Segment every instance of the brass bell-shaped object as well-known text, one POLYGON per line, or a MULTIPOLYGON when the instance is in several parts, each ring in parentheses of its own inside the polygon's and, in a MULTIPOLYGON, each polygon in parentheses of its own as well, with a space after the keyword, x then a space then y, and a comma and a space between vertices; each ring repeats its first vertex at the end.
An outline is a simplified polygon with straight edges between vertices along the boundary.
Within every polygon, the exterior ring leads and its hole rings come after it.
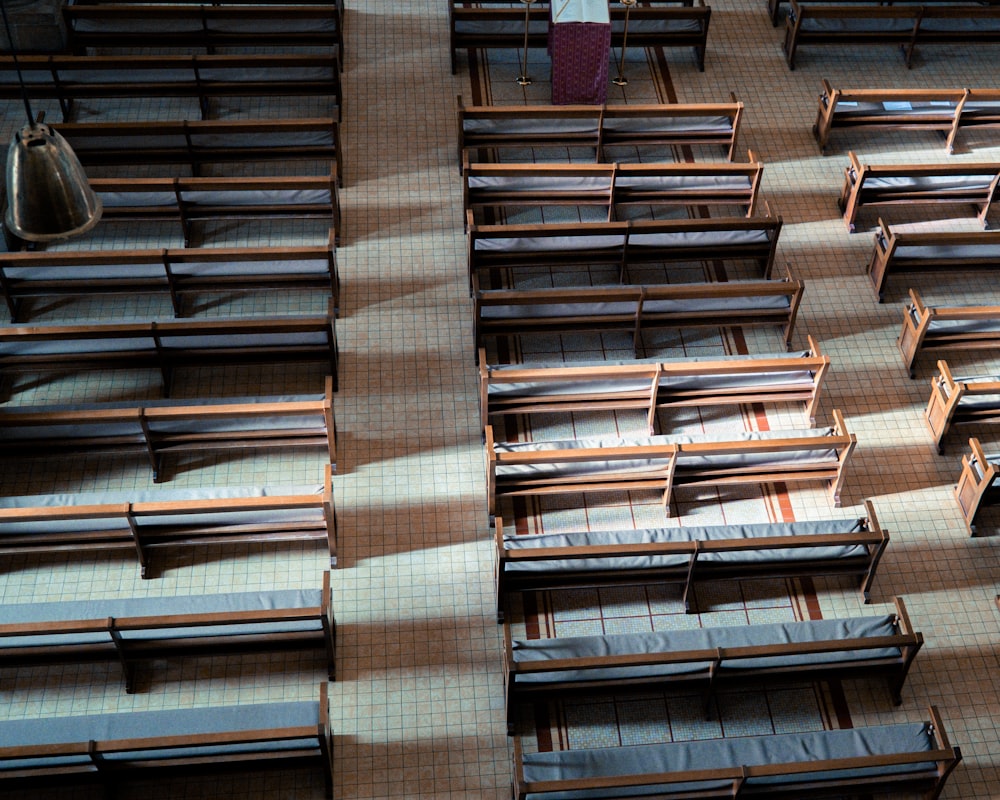
POLYGON ((101 217, 102 205, 90 185, 78 158, 64 138, 44 123, 32 121, 16 134, 9 148, 6 169, 7 207, 5 223, 12 234, 27 241, 49 241, 67 238, 85 233, 95 226, 101 217))

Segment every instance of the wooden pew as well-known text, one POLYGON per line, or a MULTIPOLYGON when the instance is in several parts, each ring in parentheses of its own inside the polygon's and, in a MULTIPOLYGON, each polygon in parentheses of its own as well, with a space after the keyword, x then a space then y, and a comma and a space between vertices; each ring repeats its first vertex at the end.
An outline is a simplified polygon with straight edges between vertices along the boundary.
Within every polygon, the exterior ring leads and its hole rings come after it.
POLYGON ((904 306, 902 330, 897 340, 897 344, 910 377, 914 377, 917 357, 922 351, 985 349, 994 349, 1000 346, 1000 306, 986 306, 929 307, 924 304, 918 292, 910 288, 910 302, 904 306))
POLYGON ((502 517, 495 518, 495 569, 498 622, 503 622, 508 595, 513 592, 610 585, 637 585, 662 581, 681 584, 685 612, 692 612, 694 584, 701 581, 780 579, 795 577, 846 577, 857 580, 861 600, 868 604, 876 570, 890 537, 879 524, 870 500, 865 502, 866 515, 862 518, 786 523, 762 523, 613 531, 571 531, 563 533, 520 535, 504 527, 502 517))
POLYGON ((223 48, 272 48, 276 53, 308 47, 343 57, 342 11, 335 4, 303 3, 259 4, 226 2, 218 5, 131 2, 120 0, 112 4, 73 2, 62 6, 69 50, 81 56, 98 49, 159 50, 170 48, 204 51, 210 55, 223 48))
POLYGON ((340 287, 335 250, 328 247, 263 247, 259 248, 176 248, 137 250, 34 251, 0 252, 0 289, 14 323, 26 318, 25 300, 43 297, 74 297, 115 294, 165 294, 169 297, 175 316, 183 316, 189 309, 186 299, 191 294, 239 293, 280 289, 316 290, 329 294, 334 317, 339 309, 340 287))
POLYGON ((845 222, 850 232, 854 232, 856 216, 860 208, 871 205, 954 204, 975 206, 978 220, 985 226, 990 209, 1000 183, 1000 163, 978 163, 881 165, 873 166, 861 163, 854 152, 849 151, 850 164, 844 169, 845 179, 839 200, 845 222))
POLYGON ((124 781, 208 774, 216 791, 220 771, 246 772, 268 769, 319 769, 324 778, 326 798, 333 798, 333 740, 326 682, 320 684, 318 701, 290 701, 116 713, 16 719, 0 722, 0 785, 9 790, 55 784, 68 787, 91 783, 103 784, 108 795, 124 781))
POLYGON ((481 216, 484 208, 496 212, 523 207, 561 207, 596 206, 609 222, 616 219, 626 206, 674 207, 719 206, 740 206, 748 218, 754 214, 764 167, 750 151, 747 164, 690 162, 686 163, 594 164, 495 164, 465 163, 463 169, 463 205, 467 219, 482 223, 481 216))
POLYGON ((332 380, 327 377, 325 394, 201 400, 98 403, 47 407, 0 407, 0 457, 10 459, 80 456, 111 452, 143 456, 150 466, 154 482, 166 480, 165 460, 168 456, 208 452, 241 451, 252 448, 323 447, 329 464, 336 465, 336 430, 334 421, 332 380))
POLYGON ((1000 43, 1000 7, 991 3, 959 2, 898 2, 891 5, 881 5, 875 2, 836 2, 816 3, 805 0, 789 0, 783 47, 789 68, 794 69, 798 47, 807 44, 842 45, 851 46, 889 44, 901 47, 907 69, 911 66, 916 46, 923 44, 972 45, 1000 43))
POLYGON ((336 175, 332 172, 325 176, 277 176, 214 178, 208 177, 144 178, 92 178, 89 182, 103 206, 102 222, 163 221, 180 223, 186 248, 193 241, 193 225, 202 221, 235 220, 317 219, 329 222, 328 244, 335 245, 340 241, 341 217, 336 175))
POLYGON ((1000 504, 1000 456, 992 454, 986 455, 978 438, 969 438, 970 451, 962 456, 962 469, 955 490, 955 496, 967 528, 972 536, 977 535, 977 517, 983 508, 1000 504))
MULTIPOLYGON (((711 10, 702 0, 652 0, 630 9, 627 42, 630 47, 692 47, 698 69, 703 72, 711 10)), ((478 1, 473 5, 460 0, 450 0, 448 8, 452 73, 456 71, 458 49, 523 48, 525 36, 525 10, 505 2, 478 1)), ((538 2, 528 12, 528 47, 546 48, 549 16, 548 3, 538 2)), ((625 10, 620 4, 612 4, 609 9, 611 24, 611 47, 623 46, 625 10)))
POLYGON ((771 277, 783 218, 769 214, 765 216, 666 220, 639 220, 612 222, 469 225, 467 232, 467 261, 470 285, 482 274, 495 275, 504 270, 576 266, 611 266, 617 269, 622 282, 628 281, 629 266, 656 263, 724 262, 732 264, 755 262, 762 278, 771 277))
POLYGON ((50 126, 64 137, 84 166, 127 167, 156 165, 171 168, 170 177, 176 175, 176 167, 183 166, 189 168, 193 177, 201 176, 204 166, 232 163, 243 165, 259 161, 277 163, 307 161, 328 162, 334 166, 339 186, 343 186, 342 149, 339 124, 334 118, 309 118, 230 120, 184 120, 170 121, 57 123, 50 126))
POLYGON ((961 109, 967 98, 968 89, 835 89, 827 79, 823 79, 816 122, 812 128, 821 152, 825 153, 832 130, 849 129, 927 130, 945 134, 947 138, 947 151, 951 153, 961 114, 961 109))
POLYGON ((545 800, 550 797, 594 797, 599 790, 607 797, 654 795, 664 800, 697 797, 730 797, 752 795, 789 800, 828 795, 848 796, 895 791, 919 791, 927 798, 938 798, 949 775, 962 758, 960 749, 950 744, 938 710, 931 706, 927 722, 779 734, 729 737, 725 738, 546 752, 525 752, 520 737, 514 737, 514 800, 545 800))
POLYGON ((605 147, 663 148, 696 145, 722 145, 729 161, 733 158, 744 106, 731 94, 729 103, 684 104, 588 105, 466 106, 458 95, 458 163, 497 160, 497 155, 506 149, 543 148, 590 149, 598 162, 606 160, 605 147))
POLYGON ((889 273, 929 270, 961 271, 985 269, 994 269, 1000 266, 1000 231, 930 231, 900 232, 892 228, 880 218, 879 227, 875 234, 873 252, 867 270, 868 276, 881 303, 889 273))
POLYGON ((679 688, 701 690, 708 710, 717 688, 786 681, 804 681, 885 678, 894 705, 902 703, 901 691, 912 662, 923 643, 923 635, 913 629, 902 598, 896 597, 894 612, 875 616, 656 631, 533 639, 514 639, 510 625, 504 625, 504 675, 508 736, 515 734, 518 703, 572 696, 679 688))
POLYGON ((329 573, 324 571, 322 588, 311 590, 275 590, 187 596, 9 604, 0 607, 0 667, 29 667, 97 661, 117 661, 122 666, 125 692, 135 692, 137 668, 146 661, 189 656, 223 656, 229 654, 321 649, 325 652, 329 680, 335 680, 335 627, 329 573))
POLYGON ((579 288, 518 289, 480 290, 474 281, 475 348, 483 347, 487 338, 533 334, 557 334, 569 332, 623 331, 631 334, 634 351, 638 349, 643 328, 673 328, 775 325, 780 328, 785 346, 789 346, 804 285, 787 274, 781 280, 754 280, 693 284, 592 286, 579 288))
POLYGON ((342 101, 339 60, 336 55, 299 54, 267 55, 142 55, 108 56, 42 55, 26 54, 18 57, 18 66, 10 55, 0 55, 0 99, 21 99, 22 91, 18 76, 20 70, 29 98, 38 100, 51 99, 59 102, 64 122, 69 120, 76 102, 96 98, 123 98, 130 99, 162 97, 187 98, 197 101, 202 118, 210 118, 210 102, 212 98, 251 97, 309 97, 328 98, 331 102, 329 114, 339 120, 342 101))
POLYGON ((333 314, 313 317, 275 317, 87 324, 83 325, 47 325, 0 328, 0 376, 21 373, 40 375, 95 369, 156 369, 160 374, 165 395, 171 394, 174 374, 179 369, 213 366, 233 366, 267 364, 319 364, 327 367, 332 391, 338 388, 338 351, 333 314))
POLYGON ((157 576, 153 556, 164 551, 181 551, 234 544, 315 541, 325 544, 331 569, 337 565, 338 547, 337 526, 332 491, 332 465, 324 467, 324 484, 319 486, 164 489, 145 491, 96 492, 0 498, 0 551, 6 558, 52 554, 130 553, 137 559, 143 580, 157 576))
POLYGON ((649 359, 631 363, 588 362, 557 364, 487 364, 485 351, 479 355, 480 419, 483 431, 492 417, 521 414, 638 409, 646 412, 649 434, 655 433, 656 412, 662 408, 695 407, 737 404, 802 403, 806 425, 814 424, 822 384, 830 362, 810 335, 808 351, 753 357, 737 356, 710 360, 694 359, 677 360, 649 359))
POLYGON ((931 380, 931 394, 923 416, 940 455, 944 452, 944 440, 952 425, 963 423, 991 423, 1000 419, 1000 377, 990 375, 955 378, 945 360, 937 360, 939 374, 931 380))
POLYGON ((711 486, 781 482, 824 482, 828 487, 832 505, 839 506, 845 468, 856 442, 839 411, 833 410, 833 426, 815 429, 733 433, 716 436, 662 435, 637 438, 604 437, 565 441, 503 442, 495 439, 493 426, 486 426, 486 481, 489 516, 497 515, 498 500, 503 497, 549 495, 599 491, 628 490, 656 490, 669 514, 675 515, 674 489, 685 486, 711 486))

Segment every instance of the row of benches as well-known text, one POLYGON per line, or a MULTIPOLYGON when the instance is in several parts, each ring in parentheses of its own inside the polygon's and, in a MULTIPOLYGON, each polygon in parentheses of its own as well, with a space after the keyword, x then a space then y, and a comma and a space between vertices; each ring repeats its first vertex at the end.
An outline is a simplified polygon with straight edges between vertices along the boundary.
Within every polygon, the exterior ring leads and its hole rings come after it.
POLYGON ((329 680, 335 680, 335 626, 329 572, 324 572, 322 588, 313 590, 256 591, 204 595, 12 604, 0 606, 0 668, 25 667, 96 662, 117 662, 122 667, 125 691, 135 692, 137 666, 153 660, 190 656, 207 656, 320 648, 325 654, 329 680))
POLYGON ((783 218, 769 213, 748 218, 739 217, 575 223, 469 225, 467 232, 467 263, 470 285, 485 276, 495 275, 505 270, 529 270, 556 267, 614 267, 621 281, 628 281, 629 267, 647 264, 670 264, 699 262, 755 264, 759 275, 765 279, 771 277, 783 218))
POLYGON ((196 102, 202 119, 211 117, 211 101, 216 98, 299 97, 325 98, 330 108, 323 113, 340 120, 342 101, 340 65, 337 55, 299 54, 78 56, 22 54, 15 61, 12 55, 0 55, 0 99, 20 100, 25 92, 31 100, 58 100, 64 122, 70 119, 75 104, 86 99, 108 99, 189 98, 196 102))
POLYGON ((336 3, 270 3, 228 2, 219 5, 127 2, 111 3, 67 2, 61 9, 67 37, 67 49, 82 56, 95 49, 128 49, 131 53, 150 49, 177 48, 187 50, 203 50, 210 54, 226 48, 274 48, 287 49, 310 48, 331 53, 343 58, 343 7, 336 3))
POLYGON ((102 784, 110 797, 122 782, 129 779, 172 778, 192 774, 271 768, 320 770, 327 798, 333 798, 333 742, 327 684, 321 683, 317 700, 232 705, 8 720, 0 723, 0 780, 6 788, 34 787, 57 782, 61 785, 102 784))
POLYGON ((480 421, 484 432, 492 419, 511 415, 565 413, 579 411, 618 411, 637 408, 645 413, 649 435, 655 433, 657 412, 662 409, 727 405, 788 403, 801 404, 806 425, 814 424, 822 386, 831 360, 821 353, 815 341, 808 337, 809 348, 803 352, 755 356, 735 356, 717 359, 640 359, 630 362, 583 362, 552 364, 488 364, 485 351, 479 354, 479 395, 480 421))
POLYGON ((49 495, 8 496, 0 498, 0 553, 9 558, 64 553, 125 553, 136 557, 143 580, 159 574, 152 556, 157 553, 231 544, 315 541, 324 544, 331 568, 337 565, 337 526, 332 491, 332 465, 324 468, 324 484, 316 486, 174 489, 160 488, 154 491, 86 492, 49 495))
POLYGON ((985 226, 1000 183, 1000 163, 923 164, 873 165, 863 164, 854 152, 849 151, 849 164, 844 168, 845 179, 840 195, 839 204, 849 231, 854 232, 857 214, 861 208, 876 205, 951 204, 973 206, 977 212, 977 218, 985 226))
POLYGON ((651 207, 737 206, 744 210, 746 218, 753 216, 764 168, 750 151, 747 164, 657 163, 538 164, 534 163, 473 164, 466 162, 463 171, 463 207, 468 224, 482 223, 488 211, 491 217, 522 208, 569 207, 595 208, 608 221, 614 220, 628 208, 651 207))
POLYGON ((486 427, 485 446, 487 504, 490 517, 497 515, 500 500, 505 497, 549 495, 616 490, 657 491, 667 512, 675 514, 675 488, 784 482, 822 482, 827 485, 832 504, 838 506, 846 465, 856 444, 856 437, 847 430, 843 416, 835 409, 831 426, 798 430, 754 431, 716 436, 660 435, 632 438, 599 437, 565 441, 507 442, 495 440, 492 426, 486 427))
POLYGON ((535 334, 559 334, 571 332, 620 331, 630 335, 634 352, 640 348, 642 331, 651 328, 721 328, 733 326, 777 326, 787 347, 790 341, 805 285, 787 272, 783 278, 775 280, 739 280, 707 283, 586 286, 577 288, 507 289, 480 289, 474 280, 474 340, 477 354, 487 339, 535 334))
MULTIPOLYGON (((526 34, 529 47, 543 48, 547 47, 550 12, 548 2, 536 2, 527 12, 527 28, 526 32, 526 11, 522 5, 504 0, 477 0, 473 4, 461 0, 450 0, 448 5, 452 74, 457 70, 457 54, 460 49, 524 48, 526 34)), ((703 72, 711 10, 702 0, 648 0, 629 9, 627 44, 633 47, 692 47, 698 69, 703 72)), ((617 3, 610 4, 611 47, 622 47, 625 36, 625 9, 617 3)))
POLYGON ((336 465, 336 430, 333 412, 332 379, 327 377, 324 394, 173 400, 159 400, 0 408, 0 458, 88 456, 100 453, 122 453, 139 456, 148 461, 154 482, 166 480, 165 458, 171 456, 265 448, 322 447, 330 464, 336 465))
POLYGON ((990 130, 1000 127, 1000 91, 991 89, 836 89, 824 78, 813 133, 823 153, 833 131, 843 129, 882 129, 934 131, 945 135, 945 144, 948 154, 953 151, 959 132, 963 130, 990 130))
POLYGON ((694 145, 721 146, 730 161, 733 157, 745 106, 731 94, 729 102, 688 104, 568 105, 512 105, 466 106, 459 95, 457 118, 458 140, 458 163, 483 161, 492 156, 494 161, 505 150, 523 150, 527 148, 582 148, 592 150, 597 161, 605 161, 608 147, 663 148, 694 145))
POLYGON ((1000 6, 972 2, 958 3, 929 0, 917 3, 893 3, 888 5, 865 2, 835 2, 817 3, 799 0, 789 0, 783 48, 789 69, 794 69, 799 47, 806 45, 839 45, 851 47, 875 45, 890 45, 902 48, 905 65, 910 68, 917 45, 976 45, 1000 43, 1000 6))
MULTIPOLYGON (((330 297, 331 317, 337 316, 340 299, 340 285, 335 250, 329 247, 304 247, 127 249, 113 250, 0 252, 0 289, 13 322, 23 321, 30 313, 29 299, 48 297, 74 298, 91 295, 152 293, 168 295, 175 317, 189 313, 193 304, 185 298, 200 293, 237 293, 278 289, 316 290, 330 297)), ((331 368, 336 379, 335 358, 330 358, 331 368)), ((265 323, 261 331, 274 323, 265 323)))
POLYGON ((336 175, 332 172, 325 176, 257 177, 91 178, 89 182, 103 208, 101 219, 105 223, 142 221, 173 223, 179 225, 185 248, 194 242, 196 224, 213 221, 282 220, 318 220, 328 225, 328 246, 338 245, 341 227, 340 201, 336 175))
POLYGON ((332 391, 338 390, 338 350, 334 316, 323 316, 230 318, 29 326, 0 328, 0 376, 6 379, 15 374, 30 374, 36 377, 98 369, 150 369, 159 373, 165 395, 170 395, 177 370, 221 366, 230 367, 268 365, 318 365, 329 378, 332 391))
POLYGON ((224 120, 195 120, 124 122, 69 122, 49 125, 67 140, 84 167, 107 167, 164 166, 170 168, 170 177, 176 176, 178 167, 187 167, 196 178, 206 167, 227 163, 269 162, 273 164, 306 161, 320 161, 333 165, 339 187, 343 185, 342 148, 339 123, 331 117, 311 118, 224 120))

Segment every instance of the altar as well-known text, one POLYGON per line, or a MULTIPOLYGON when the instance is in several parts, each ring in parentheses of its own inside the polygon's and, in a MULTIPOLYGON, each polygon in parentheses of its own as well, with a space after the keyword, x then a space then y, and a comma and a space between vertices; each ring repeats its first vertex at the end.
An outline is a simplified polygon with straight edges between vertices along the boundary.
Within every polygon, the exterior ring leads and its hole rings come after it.
POLYGON ((608 0, 551 0, 548 50, 551 58, 552 104, 601 104, 606 103, 611 31, 608 0))

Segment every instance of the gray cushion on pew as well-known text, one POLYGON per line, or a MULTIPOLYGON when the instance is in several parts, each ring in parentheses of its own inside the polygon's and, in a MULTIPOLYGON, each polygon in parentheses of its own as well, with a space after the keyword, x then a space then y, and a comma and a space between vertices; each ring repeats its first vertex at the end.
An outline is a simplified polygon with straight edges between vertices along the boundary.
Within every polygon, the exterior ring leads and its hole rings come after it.
MULTIPOLYGON (((934 741, 925 722, 854 729, 718 739, 586 750, 574 750, 525 754, 523 760, 525 781, 532 782, 570 780, 577 778, 677 772, 733 765, 765 765, 805 762, 838 758, 848 759, 861 755, 924 752, 933 749, 934 741)), ((933 761, 914 764, 862 767, 820 775, 843 774, 858 778, 891 774, 920 774, 934 769, 933 761)), ((607 796, 607 790, 581 790, 569 792, 527 793, 530 800, 582 800, 607 796)), ((731 781, 661 785, 658 790, 667 795, 685 790, 713 788, 723 790, 731 787, 731 781)), ((802 781, 802 776, 779 775, 753 778, 750 785, 763 786, 802 781)), ((615 790, 615 797, 638 797, 656 794, 656 787, 615 790)))
POLYGON ((906 244, 897 244, 892 259, 917 259, 931 261, 953 261, 959 259, 994 259, 1000 264, 1000 245, 983 245, 979 244, 957 245, 928 245, 906 244))
POLYGON ((617 174, 615 180, 615 189, 674 191, 695 191, 699 190, 726 191, 748 191, 752 184, 750 177, 739 175, 640 175, 617 174))
MULTIPOLYGON (((237 416, 227 415, 206 419, 148 419, 147 424, 152 433, 165 434, 244 431, 248 429, 321 429, 326 426, 318 414, 304 414, 291 416, 237 416)), ((100 411, 113 409, 205 407, 234 405, 247 406, 302 401, 323 401, 323 395, 221 398, 201 399, 161 400, 77 404, 45 406, 45 412, 78 411, 100 411)), ((38 438, 40 431, 46 438, 61 437, 68 440, 98 436, 131 435, 137 430, 134 422, 91 422, 16 427, 5 425, 3 419, 5 412, 20 413, 23 409, 0 409, 0 424, 7 439, 31 441, 38 438)))
MULTIPOLYGON (((41 495, 0 497, 0 509, 37 508, 60 508, 77 506, 116 505, 131 503, 154 503, 234 498, 277 497, 307 495, 321 495, 324 491, 322 486, 235 487, 133 491, 68 493, 41 495)), ((279 522, 292 523, 297 521, 312 522, 322 513, 321 509, 309 509, 241 510, 235 509, 222 511, 207 511, 191 514, 165 513, 152 516, 140 515, 134 519, 140 529, 159 528, 172 525, 195 526, 218 524, 236 525, 255 522, 262 524, 279 522)), ((57 527, 63 531, 118 530, 123 529, 123 520, 120 516, 93 519, 61 520, 57 527)), ((47 521, 0 521, 0 536, 30 533, 48 534, 54 530, 55 523, 47 521)))
MULTIPOLYGON (((496 19, 476 19, 458 18, 453 21, 455 34, 464 35, 472 34, 487 35, 524 35, 524 24, 523 19, 519 21, 496 19)), ((530 34, 541 35, 547 34, 548 26, 548 21, 530 20, 528 28, 530 34)))
POLYGON ((476 238, 474 242, 474 251, 520 252, 594 250, 621 248, 624 243, 624 237, 620 235, 587 234, 583 235, 561 236, 513 237, 502 235, 486 238, 476 238))
MULTIPOLYGON (((570 302, 546 304, 527 304, 481 305, 480 316, 484 319, 550 319, 585 316, 611 316, 634 315, 638 300, 623 302, 570 302)), ((729 313, 786 309, 790 307, 790 296, 783 294, 752 296, 727 296, 675 299, 646 299, 643 303, 643 315, 704 312, 729 313)), ((480 293, 481 298, 488 298, 490 294, 489 290, 480 293)))
POLYGON ((929 191, 940 192, 953 191, 962 192, 970 190, 988 189, 999 168, 991 172, 965 175, 923 176, 866 177, 861 191, 929 191))
MULTIPOLYGON (((622 448, 643 446, 708 442, 747 442, 789 438, 823 438, 831 435, 834 429, 828 427, 796 431, 746 431, 732 434, 726 438, 696 437, 685 435, 663 435, 632 439, 612 438, 598 438, 557 441, 494 443, 495 451, 499 453, 535 452, 549 450, 568 450, 598 448, 622 448)), ((639 456, 631 459, 552 463, 506 465, 498 464, 496 470, 498 477, 516 476, 547 477, 580 475, 606 472, 647 472, 665 465, 669 457, 647 458, 639 456)), ((779 452, 751 452, 735 454, 697 455, 678 454, 677 469, 722 468, 729 466, 747 467, 793 462, 800 463, 824 463, 837 458, 836 448, 819 447, 779 452)))
POLYGON ((765 229, 734 229, 730 230, 693 231, 634 233, 629 234, 629 246, 633 249, 646 247, 655 248, 709 246, 722 246, 731 247, 741 245, 757 244, 769 242, 768 233, 765 229))
POLYGON ((189 130, 188 134, 193 148, 220 149, 230 149, 255 148, 265 146, 332 146, 334 142, 332 128, 321 128, 314 129, 286 129, 277 134, 265 131, 255 132, 251 131, 239 132, 212 133, 189 130))
MULTIPOLYGON (((698 18, 661 19, 632 18, 629 23, 629 34, 647 34, 677 32, 699 32, 703 26, 702 19, 698 18)), ((611 20, 611 29, 613 34, 624 33, 624 20, 611 20)))
MULTIPOLYGON (((166 280, 164 266, 161 262, 146 263, 117 264, 106 266, 99 265, 35 266, 2 266, 3 275, 13 281, 28 280, 44 280, 68 282, 78 284, 92 279, 99 280, 117 276, 126 277, 130 280, 139 279, 161 279, 166 280)), ((4 352, 5 342, 0 347, 0 355, 4 352)), ((78 156, 81 150, 71 145, 78 156)))
MULTIPOLYGON (((52 354, 79 353, 126 353, 138 351, 146 353, 155 351, 155 342, 152 335, 122 336, 84 337, 49 340, 45 339, 16 339, 0 341, 0 358, 17 356, 22 357, 39 356, 52 354)), ((40 324, 20 326, 27 330, 36 330, 44 332, 46 326, 40 324)), ((163 271, 161 266, 159 273, 162 277, 163 271)))
POLYGON ((597 112, 592 118, 561 118, 557 116, 550 118, 464 118, 462 123, 464 134, 472 136, 483 134, 582 134, 591 133, 596 136, 599 129, 597 112))
MULTIPOLYGON (((878 617, 821 620, 675 630, 628 634, 583 636, 535 640, 514 640, 513 659, 515 663, 528 663, 567 659, 661 653, 680 653, 689 651, 881 637, 896 635, 892 614, 878 617)), ((598 669, 561 669, 557 671, 519 674, 516 679, 519 684, 542 684, 597 680, 611 680, 706 673, 712 663, 706 660, 637 667, 609 667, 598 669)), ((884 659, 901 655, 898 647, 724 660, 719 669, 726 671, 884 659)))
POLYGON ((302 258, 286 259, 278 258, 266 260, 199 261, 188 258, 180 262, 171 262, 171 271, 175 276, 210 277, 240 275, 263 275, 298 274, 302 273, 328 275, 331 268, 329 260, 322 258, 302 258))
POLYGON ((248 190, 238 189, 217 191, 197 189, 181 190, 181 201, 195 205, 222 205, 239 206, 268 205, 272 204, 293 206, 297 205, 330 204, 332 199, 331 190, 327 188, 307 189, 258 189, 248 190))
POLYGON ((470 175, 466 181, 470 189, 489 189, 515 192, 520 191, 537 191, 541 190, 557 192, 610 190, 611 178, 610 174, 595 177, 583 176, 518 176, 496 175, 470 175))
MULTIPOLYGON (((606 546, 661 543, 666 544, 699 541, 740 541, 754 538, 858 533, 864 529, 858 520, 829 520, 812 522, 770 523, 609 531, 580 531, 522 536, 510 534, 504 536, 504 549, 527 551, 535 549, 606 546)), ((677 567, 688 564, 689 555, 683 553, 674 555, 658 555, 638 554, 622 556, 569 558, 533 561, 516 561, 504 563, 506 572, 604 571, 677 567)), ((788 561, 866 559, 870 556, 864 545, 846 544, 699 553, 698 564, 784 563, 788 561)))
POLYGON ((942 319, 932 316, 927 331, 951 336, 965 334, 994 332, 1000 330, 1000 318, 992 319, 942 319))
POLYGON ((814 16, 810 14, 803 14, 799 28, 800 32, 842 33, 846 34, 855 32, 876 33, 902 33, 911 31, 914 25, 915 15, 898 18, 887 17, 881 18, 865 18, 863 9, 857 16, 849 18, 814 16))
MULTIPOLYGON (((233 593, 208 595, 110 599, 0 605, 0 624, 81 620, 105 620, 110 617, 118 618, 254 611, 321 606, 322 599, 320 590, 283 590, 279 591, 233 593)), ((237 624, 140 629, 121 632, 122 638, 127 641, 239 635, 259 635, 323 630, 319 620, 286 620, 269 623, 237 624)), ((81 634, 42 634, 30 636, 0 637, 0 648, 67 645, 109 641, 108 635, 100 632, 81 634)))
POLYGON ((616 135, 636 133, 650 134, 659 131, 685 131, 728 132, 732 130, 732 119, 724 116, 707 116, 703 117, 683 116, 672 116, 668 114, 663 116, 651 116, 647 118, 607 115, 603 121, 603 129, 616 135))
POLYGON ((952 101, 888 101, 880 102, 838 101, 834 113, 835 118, 867 117, 876 114, 881 117, 892 116, 900 117, 938 115, 949 120, 953 118, 957 103, 952 101))
POLYGON ((925 16, 921 19, 920 28, 920 33, 939 33, 943 32, 968 33, 1000 30, 1000 19, 987 15, 983 16, 973 15, 964 17, 960 16, 943 15, 925 16))
MULTIPOLYGON (((0 747, 85 742, 92 740, 104 742, 137 738, 261 730, 283 727, 316 727, 319 720, 319 708, 317 702, 285 702, 156 711, 135 711, 124 713, 0 721, 0 747)), ((164 750, 128 751, 123 754, 106 754, 107 760, 120 761, 138 758, 157 761, 185 755, 225 756, 245 753, 289 751, 316 743, 313 737, 260 744, 218 744, 169 748, 164 750)), ((2 768, 82 765, 88 762, 86 756, 55 757, 0 761, 2 768)))
MULTIPOLYGON (((959 408, 963 411, 984 411, 994 409, 1000 409, 1000 393, 993 394, 963 394, 959 402, 959 408)), ((995 383, 1000 382, 1000 376, 954 376, 955 382, 974 385, 978 383, 995 383)), ((947 385, 942 386, 947 392, 947 385)))
POLYGON ((73 30, 80 33, 132 33, 143 32, 153 34, 154 30, 164 34, 171 33, 183 33, 200 34, 202 30, 202 23, 200 17, 192 13, 188 18, 168 17, 161 17, 151 20, 121 18, 117 19, 111 18, 100 19, 80 18, 72 19, 71 24, 73 30))
MULTIPOLYGON (((194 83, 194 74, 192 70, 183 66, 169 69, 145 69, 134 66, 127 70, 116 68, 104 68, 96 67, 80 69, 58 69, 59 82, 66 86, 96 84, 130 84, 134 83, 161 84, 194 83)), ((51 72, 46 72, 47 80, 41 82, 52 83, 51 72)))

